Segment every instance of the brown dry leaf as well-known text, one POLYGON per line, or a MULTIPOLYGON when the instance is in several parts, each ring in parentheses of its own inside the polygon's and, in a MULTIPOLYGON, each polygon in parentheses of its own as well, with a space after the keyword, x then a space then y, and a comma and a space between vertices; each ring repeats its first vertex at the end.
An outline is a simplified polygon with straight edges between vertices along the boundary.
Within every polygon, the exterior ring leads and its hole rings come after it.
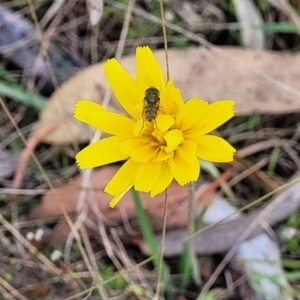
MULTIPOLYGON (((138 230, 135 208, 130 191, 126 194, 114 209, 108 208, 108 203, 111 199, 111 196, 103 192, 103 188, 119 168, 116 166, 107 166, 93 172, 90 178, 91 186, 93 190, 92 196, 88 196, 87 199, 92 199, 93 205, 87 200, 85 204, 88 214, 89 220, 97 221, 97 215, 95 212, 95 206, 102 216, 105 216, 105 220, 111 222, 115 225, 117 224, 121 225, 126 219, 131 225, 131 227, 138 230)), ((78 202, 80 190, 81 178, 79 175, 73 182, 66 184, 61 187, 48 192, 43 198, 42 203, 31 211, 28 219, 43 219, 59 216, 63 215, 62 208, 69 214, 75 213, 78 202)), ((168 189, 168 208, 167 229, 174 229, 186 227, 187 221, 187 189, 173 182, 168 189)), ((154 231, 161 231, 163 224, 164 202, 165 194, 163 193, 153 198, 149 197, 148 193, 140 193, 143 207, 148 215, 154 231)), ((208 205, 216 188, 218 187, 221 181, 226 180, 231 176, 231 170, 228 170, 215 181, 210 184, 205 184, 201 181, 201 188, 196 191, 195 198, 195 211, 198 211, 200 206, 204 205, 208 205)), ((53 244, 66 238, 70 231, 69 226, 65 223, 59 223, 52 232, 47 235, 47 242, 53 244)), ((196 184, 200 185, 200 181, 196 184)))
MULTIPOLYGON (((169 56, 170 62, 170 73, 176 85, 179 86, 185 99, 196 96, 209 101, 214 101, 220 99, 234 99, 236 102, 236 115, 249 115, 256 111, 263 113, 270 113, 279 114, 300 111, 300 92, 299 88, 300 64, 300 55, 287 52, 273 52, 261 50, 254 50, 238 48, 220 48, 210 49, 200 48, 183 51, 181 50, 175 50, 171 51, 169 56)), ((159 57, 162 58, 162 52, 159 57)))
MULTIPOLYGON (((216 48, 212 49, 200 48, 182 50, 170 49, 169 53, 170 71, 171 77, 180 89, 185 100, 194 96, 211 101, 222 99, 234 99, 236 103, 236 115, 247 115, 255 112, 280 114, 300 111, 300 91, 298 90, 300 73, 300 54, 294 54, 287 52, 274 52, 235 48, 216 48)), ((104 90, 107 86, 101 64, 96 64, 80 72, 68 81, 54 93, 40 118, 40 122, 35 130, 39 131, 41 127, 55 121, 63 123, 50 133, 43 137, 43 142, 56 143, 84 142, 89 140, 93 131, 87 126, 73 119, 72 114, 75 103, 78 99, 89 99, 101 103, 103 99, 104 90)), ((122 64, 130 73, 134 75, 135 63, 135 55, 122 58, 122 64)), ((164 51, 156 51, 155 55, 164 67, 165 56, 164 51)), ((114 99, 109 108, 115 111, 122 112, 120 107, 114 99)))
MULTIPOLYGON (((125 213, 128 219, 132 219, 136 214, 130 191, 125 195, 120 202, 114 209, 109 208, 108 204, 112 197, 103 192, 103 188, 119 168, 116 166, 106 166, 93 172, 90 178, 90 184, 93 189, 94 199, 95 203, 102 215, 108 220, 117 223, 121 223, 125 213)), ((34 208, 29 215, 29 219, 46 218, 63 215, 61 207, 62 205, 66 212, 70 214, 76 211, 80 190, 82 180, 81 176, 77 176, 72 182, 50 191, 44 195, 41 205, 34 208)), ((186 198, 187 194, 186 188, 173 183, 168 191, 168 196, 170 200, 168 209, 169 213, 169 225, 171 226, 175 224, 179 225, 186 224, 186 210, 183 210, 182 215, 177 213, 176 218, 171 217, 175 211, 186 198)), ((163 218, 163 214, 164 192, 152 199, 147 193, 140 193, 143 206, 150 216, 155 219, 156 228, 161 229, 163 218)), ((91 204, 87 202, 88 216, 95 221, 97 217, 94 212, 94 209, 90 207, 91 204)))
MULTIPOLYGON (((105 89, 107 85, 102 68, 102 64, 96 64, 79 72, 65 83, 53 93, 46 107, 42 112, 40 116, 40 120, 35 127, 32 134, 34 136, 38 136, 42 135, 42 142, 61 144, 68 144, 74 142, 85 142, 90 139, 94 131, 91 127, 74 119, 73 116, 74 107, 77 100, 82 99, 86 99, 101 103, 103 99, 105 89), (57 125, 54 130, 45 135, 44 132, 46 127, 56 123, 57 125)), ((110 106, 110 110, 116 111, 116 107, 110 106)), ((118 107, 116 102, 114 102, 117 108, 118 107)))

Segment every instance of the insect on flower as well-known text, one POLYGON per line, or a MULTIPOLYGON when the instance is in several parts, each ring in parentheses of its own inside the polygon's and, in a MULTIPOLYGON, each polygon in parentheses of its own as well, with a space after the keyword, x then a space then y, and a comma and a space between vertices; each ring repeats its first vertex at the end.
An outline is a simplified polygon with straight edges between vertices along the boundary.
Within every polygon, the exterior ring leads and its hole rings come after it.
POLYGON ((166 190, 174 180, 181 186, 197 180, 200 173, 200 166, 199 159, 212 162, 221 163, 231 162, 236 151, 226 140, 210 133, 233 117, 235 102, 229 99, 214 102, 210 104, 206 101, 195 97, 189 99, 185 102, 182 97, 180 90, 176 87, 171 79, 166 82, 162 69, 149 47, 138 47, 136 51, 136 78, 132 78, 116 59, 112 58, 103 64, 104 72, 108 82, 114 94, 128 116, 110 111, 94 101, 84 100, 77 101, 73 116, 78 120, 110 135, 95 142, 80 151, 76 156, 76 160, 80 169, 87 169, 102 166, 119 161, 125 161, 105 187, 104 192, 112 196, 108 206, 115 207, 132 186, 136 191, 149 193, 152 198, 166 190))
MULTIPOLYGON (((154 87, 150 87, 145 91, 144 104, 142 115, 144 121, 152 122, 157 117, 159 110, 160 97, 160 93, 158 89, 154 87)), ((141 132, 144 127, 144 122, 141 130, 141 132)))
POLYGON ((160 95, 159 90, 153 87, 149 87, 145 92, 144 103, 143 114, 144 120, 145 118, 148 122, 152 122, 156 117, 158 113, 159 109, 160 95))

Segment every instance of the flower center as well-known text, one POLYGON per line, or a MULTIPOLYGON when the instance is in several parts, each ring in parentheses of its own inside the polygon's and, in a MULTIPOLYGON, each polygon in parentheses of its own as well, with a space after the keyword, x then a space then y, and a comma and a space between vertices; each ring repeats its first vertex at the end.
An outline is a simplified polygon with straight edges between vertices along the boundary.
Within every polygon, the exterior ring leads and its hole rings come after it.
POLYGON ((174 151, 176 151, 178 147, 182 142, 184 140, 183 135, 181 131, 177 129, 173 129, 165 131, 160 130, 155 128, 155 124, 153 124, 153 130, 147 131, 147 134, 144 134, 143 137, 145 143, 150 143, 151 146, 157 148, 157 152, 152 159, 152 161, 166 161, 170 159, 174 155, 174 151))
POLYGON ((164 135, 165 133, 159 130, 155 129, 154 129, 152 133, 152 135, 156 140, 158 143, 158 145, 163 146, 167 145, 166 144, 166 140, 165 142, 164 135))

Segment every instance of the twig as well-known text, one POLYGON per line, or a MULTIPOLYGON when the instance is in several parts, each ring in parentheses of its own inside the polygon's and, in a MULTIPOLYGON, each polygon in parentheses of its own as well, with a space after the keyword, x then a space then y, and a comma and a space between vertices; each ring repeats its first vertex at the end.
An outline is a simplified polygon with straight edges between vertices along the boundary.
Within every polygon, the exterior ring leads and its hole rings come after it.
POLYGON ((58 268, 50 261, 43 255, 41 253, 37 252, 36 248, 20 234, 18 230, 16 230, 0 213, 0 223, 26 247, 30 252, 34 255, 48 267, 48 271, 49 271, 55 274, 60 275, 62 271, 58 268))
MULTIPOLYGON (((0 276, 0 285, 1 285, 9 291, 10 293, 11 294, 18 299, 23 300, 30 300, 26 297, 25 297, 21 294, 12 286, 5 280, 0 276)), ((4 299, 8 299, 10 298, 6 298, 4 299)), ((4 295, 3 295, 3 296, 7 297, 4 295)))

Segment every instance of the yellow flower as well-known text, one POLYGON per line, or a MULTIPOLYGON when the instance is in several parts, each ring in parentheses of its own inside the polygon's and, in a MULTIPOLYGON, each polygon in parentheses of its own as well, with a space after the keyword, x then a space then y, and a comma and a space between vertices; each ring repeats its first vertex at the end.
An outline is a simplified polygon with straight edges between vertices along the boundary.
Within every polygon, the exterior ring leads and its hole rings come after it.
MULTIPOLYGON (((151 198, 164 191, 174 178, 180 186, 196 180, 200 173, 199 158, 205 160, 213 162, 232 162, 235 150, 230 144, 220 137, 207 134, 234 116, 234 100, 223 100, 210 104, 195 97, 185 103, 182 98, 179 89, 174 86, 172 80, 165 82, 162 70, 149 47, 138 47, 136 51, 136 80, 122 67, 116 59, 110 59, 104 65, 104 72, 115 96, 130 117, 110 112, 102 106, 92 101, 82 100, 77 102, 74 114, 75 118, 111 135, 88 146, 75 156, 80 169, 91 168, 119 161, 127 160, 110 181, 105 188, 105 192, 113 196, 109 207, 114 207, 127 191, 133 186, 137 191, 150 192, 151 198), (149 122, 145 118, 147 109, 144 105, 145 92, 151 87, 159 91, 159 102, 158 113, 155 119, 149 122)), ((156 112, 155 107, 152 113, 156 112)))

